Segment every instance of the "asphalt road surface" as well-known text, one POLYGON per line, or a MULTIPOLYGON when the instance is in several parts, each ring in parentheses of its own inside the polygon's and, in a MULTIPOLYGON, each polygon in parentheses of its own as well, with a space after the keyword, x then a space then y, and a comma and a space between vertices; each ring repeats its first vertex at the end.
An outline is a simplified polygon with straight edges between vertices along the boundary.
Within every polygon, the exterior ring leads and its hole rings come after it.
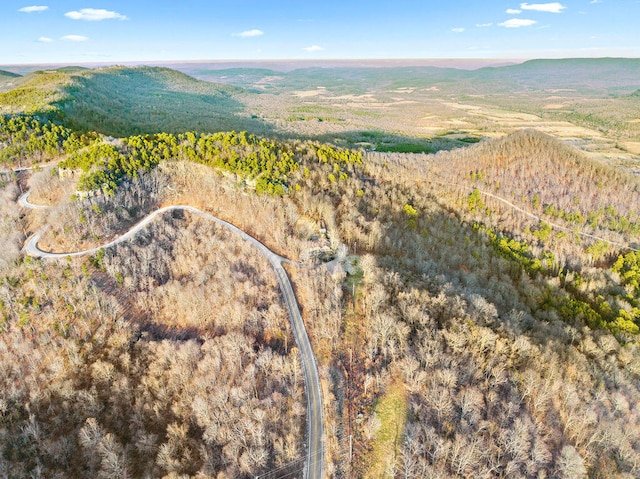
MULTIPOLYGON (((201 217, 219 224, 238 235, 256 247, 269 261, 273 267, 286 304, 296 344, 300 352, 307 402, 307 455, 304 477, 308 479, 322 479, 324 472, 324 440, 322 395, 317 364, 290 280, 282 264, 286 259, 273 252, 262 243, 234 225, 189 205, 176 205, 162 208, 151 213, 125 233, 109 243, 82 251, 59 253, 47 252, 38 248, 41 232, 35 234, 30 238, 25 247, 26 253, 31 256, 52 259, 95 254, 101 249, 108 248, 131 239, 160 215, 173 210, 188 211, 201 217)), ((27 193, 19 198, 19 204, 28 208, 42 208, 42 206, 30 204, 27 193)))

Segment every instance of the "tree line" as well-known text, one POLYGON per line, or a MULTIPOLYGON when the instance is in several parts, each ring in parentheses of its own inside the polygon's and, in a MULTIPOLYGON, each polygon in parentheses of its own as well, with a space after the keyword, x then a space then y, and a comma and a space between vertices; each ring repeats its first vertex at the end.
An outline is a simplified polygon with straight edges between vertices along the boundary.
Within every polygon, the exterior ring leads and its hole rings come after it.
POLYGON ((189 132, 177 135, 164 133, 126 138, 119 142, 97 143, 72 155, 60 164, 61 168, 83 170, 78 185, 79 189, 87 191, 99 190, 111 195, 124 180, 136 178, 142 172, 150 171, 162 161, 171 159, 191 161, 204 164, 235 175, 241 180, 253 185, 258 193, 283 195, 293 186, 302 159, 332 164, 334 171, 328 174, 336 181, 336 177, 345 178, 347 174, 344 167, 360 163, 362 156, 359 152, 338 149, 329 145, 312 143, 300 144, 273 141, 244 132, 205 134, 189 132))
POLYGON ((0 115, 0 163, 6 167, 29 166, 55 158, 61 155, 75 152, 92 142, 98 136, 93 133, 79 134, 61 125, 42 117, 26 115, 0 115))

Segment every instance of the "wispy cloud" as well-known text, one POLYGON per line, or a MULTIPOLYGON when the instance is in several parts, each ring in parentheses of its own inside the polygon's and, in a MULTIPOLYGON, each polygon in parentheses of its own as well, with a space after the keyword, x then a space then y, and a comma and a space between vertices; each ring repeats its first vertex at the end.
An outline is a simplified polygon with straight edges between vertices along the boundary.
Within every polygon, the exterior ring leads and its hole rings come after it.
POLYGON ((535 20, 525 19, 514 18, 498 24, 499 26, 507 28, 518 28, 531 26, 537 23, 535 20))
POLYGON ((83 8, 78 11, 69 11, 64 15, 69 18, 74 20, 93 21, 99 21, 113 19, 121 20, 125 20, 129 19, 126 16, 114 11, 111 11, 104 9, 83 8))
POLYGON ((312 45, 310 46, 302 49, 309 52, 316 52, 325 50, 324 48, 318 45, 312 45))
POLYGON ((554 13, 562 13, 567 7, 558 2, 551 3, 545 3, 537 4, 521 3, 519 7, 523 10, 530 10, 543 12, 554 13))
POLYGON ((233 36, 248 38, 249 37, 255 37, 264 35, 264 32, 258 29, 252 29, 250 30, 249 30, 237 33, 234 33, 233 36))
POLYGON ((487 28, 493 26, 493 23, 482 23, 474 25, 479 28, 487 28))
POLYGON ((602 3, 602 0, 591 0, 590 3, 591 4, 595 4, 602 3))
POLYGON ((518 9, 517 9, 510 8, 505 11, 507 12, 505 13, 515 15, 513 14, 518 14, 522 13, 522 11, 518 9))
POLYGON ((60 39, 66 41, 79 42, 83 42, 88 40, 89 38, 85 36, 80 35, 76 35, 70 34, 72 35, 66 35, 61 37, 60 39))
POLYGON ((53 39, 49 37, 42 36, 38 38, 38 41, 42 43, 49 43, 53 42, 53 39))
POLYGON ((461 33, 465 31, 465 28, 461 27, 455 27, 457 28, 452 28, 451 31, 455 33, 461 33))
POLYGON ((21 8, 17 11, 21 12, 26 13, 42 12, 48 10, 49 6, 29 6, 21 8))

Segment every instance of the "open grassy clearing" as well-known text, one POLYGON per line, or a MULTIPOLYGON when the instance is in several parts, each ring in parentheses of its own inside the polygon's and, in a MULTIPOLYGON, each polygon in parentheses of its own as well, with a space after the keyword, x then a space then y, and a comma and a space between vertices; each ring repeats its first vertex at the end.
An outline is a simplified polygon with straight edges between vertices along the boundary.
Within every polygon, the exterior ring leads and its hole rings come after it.
POLYGON ((401 380, 396 380, 390 384, 388 389, 375 405, 373 414, 371 418, 369 427, 373 438, 371 450, 365 462, 371 465, 366 477, 371 478, 393 478, 396 469, 395 464, 399 456, 401 443, 408 412, 407 395, 404 385, 401 380))

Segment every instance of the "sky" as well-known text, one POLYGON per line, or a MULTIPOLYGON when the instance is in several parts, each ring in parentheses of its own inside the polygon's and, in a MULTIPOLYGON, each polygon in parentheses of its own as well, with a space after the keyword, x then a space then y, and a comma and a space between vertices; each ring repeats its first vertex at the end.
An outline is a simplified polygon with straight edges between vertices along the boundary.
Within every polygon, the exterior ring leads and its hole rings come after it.
POLYGON ((572 0, 536 3, 506 0, 185 0, 0 0, 0 64, 148 62, 201 60, 334 59, 482 58, 505 59, 588 57, 640 57, 640 0, 572 0))

